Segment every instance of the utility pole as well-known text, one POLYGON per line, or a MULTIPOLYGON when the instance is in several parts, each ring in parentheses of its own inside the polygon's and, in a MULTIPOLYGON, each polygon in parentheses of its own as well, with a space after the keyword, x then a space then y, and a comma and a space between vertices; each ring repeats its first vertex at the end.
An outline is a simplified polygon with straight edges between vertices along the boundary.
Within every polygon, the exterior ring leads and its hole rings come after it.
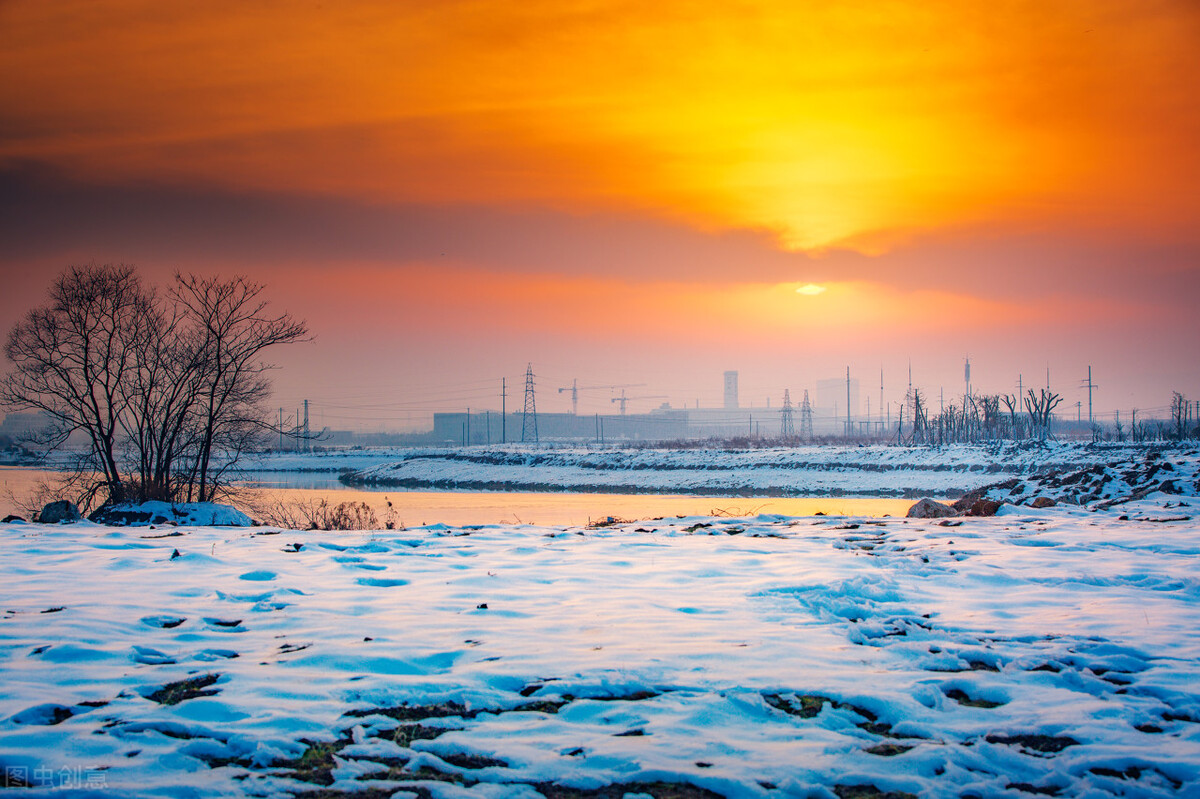
POLYGON ((279 442, 278 449, 281 453, 283 450, 283 416, 282 418, 283 409, 281 406, 278 411, 278 420, 279 442))
POLYGON ((486 436, 486 440, 487 446, 490 446, 490 409, 485 414, 486 436))
POLYGON ((899 421, 902 429, 903 422, 905 418, 905 414, 911 411, 913 405, 912 400, 913 389, 912 380, 911 359, 908 360, 908 382, 904 405, 901 406, 899 417, 899 421))
POLYGON ((522 443, 532 440, 536 445, 538 442, 537 419, 535 402, 534 379, 531 362, 527 366, 524 407, 522 425, 522 443))
POLYGON ((506 378, 502 378, 502 413, 501 417, 502 429, 502 437, 501 444, 506 443, 506 378))
POLYGON ((846 372, 847 408, 847 414, 845 426, 845 434, 847 438, 852 436, 851 408, 850 403, 850 369, 847 365, 846 372))
POLYGON ((1018 380, 1018 407, 1021 404, 1023 395, 1023 375, 1019 373, 1018 380))
POLYGON ((1088 369, 1088 376, 1085 384, 1088 390, 1089 404, 1089 425, 1094 424, 1093 405, 1093 390, 1099 387, 1092 382, 1092 368, 1089 364, 1088 369))
POLYGON ((884 402, 884 382, 883 369, 881 364, 880 373, 880 393, 879 410, 881 418, 880 432, 884 432, 882 425, 884 402))
POLYGON ((469 446, 470 438, 470 410, 469 406, 466 410, 465 435, 464 440, 464 446, 469 446))
POLYGON ((970 398, 971 394, 971 374, 969 356, 965 360, 964 374, 965 386, 965 397, 970 398))
POLYGON ((309 399, 303 401, 304 406, 303 429, 303 450, 306 452, 311 452, 311 445, 309 421, 309 399))

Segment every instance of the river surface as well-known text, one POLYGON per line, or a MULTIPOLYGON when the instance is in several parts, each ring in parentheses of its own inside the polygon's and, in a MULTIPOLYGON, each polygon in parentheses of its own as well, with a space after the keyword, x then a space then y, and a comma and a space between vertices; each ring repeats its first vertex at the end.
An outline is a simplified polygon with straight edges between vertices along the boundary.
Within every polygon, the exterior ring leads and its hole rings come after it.
MULTIPOLYGON (((400 527, 430 524, 465 525, 492 524, 584 525, 611 517, 628 521, 670 516, 755 515, 760 513, 799 516, 814 515, 903 516, 913 503, 913 499, 836 497, 803 498, 706 496, 688 495, 450 491, 368 490, 343 486, 334 473, 312 472, 263 471, 247 473, 232 502, 255 516, 255 508, 316 503, 324 500, 332 506, 344 502, 367 503, 382 522, 390 518, 400 527)), ((34 500, 39 483, 55 478, 57 473, 19 467, 0 467, 0 516, 16 513, 29 518, 22 505, 34 500)))

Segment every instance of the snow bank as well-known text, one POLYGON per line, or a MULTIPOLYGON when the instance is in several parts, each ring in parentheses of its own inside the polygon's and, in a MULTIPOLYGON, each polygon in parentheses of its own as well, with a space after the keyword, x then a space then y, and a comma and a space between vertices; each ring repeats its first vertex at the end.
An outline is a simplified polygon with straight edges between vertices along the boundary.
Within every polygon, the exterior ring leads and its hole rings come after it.
POLYGON ((1165 449, 1153 447, 1126 459, 1112 459, 1080 468, 1060 468, 1025 477, 987 486, 977 492, 982 496, 1019 505, 1029 504, 1041 497, 1076 505, 1094 505, 1104 508, 1143 498, 1153 493, 1186 497, 1200 496, 1200 449, 1185 446, 1165 449))
MULTIPOLYGON (((598 449, 574 448, 544 449, 508 447, 409 450, 370 466, 345 467, 341 480, 350 485, 415 488, 530 491, 597 491, 613 493, 689 493, 758 496, 953 496, 989 483, 1125 459, 1146 450, 1137 446, 998 442, 986 445, 956 445, 938 448, 882 446, 862 447, 815 446, 742 450, 598 449)), ((322 462, 331 465, 337 461, 325 455, 322 462)), ((361 462, 363 453, 352 453, 361 462)))
POLYGON ((103 506, 89 515, 89 520, 97 523, 120 526, 141 526, 153 524, 202 525, 215 526, 250 526, 254 523, 246 514, 229 505, 210 503, 170 503, 158 501, 151 501, 138 504, 125 503, 103 506))
POLYGON ((520 526, 434 527, 360 534, 180 527, 167 532, 79 525, 13 525, 0 534, 5 593, 0 622, 0 773, 34 787, 19 795, 56 796, 65 787, 123 796, 285 796, 308 790, 405 790, 423 796, 878 796, 942 797, 1020 795, 1167 797, 1200 794, 1200 526, 1181 497, 1152 494, 1110 511, 1006 508, 1004 517, 934 520, 829 517, 671 518, 593 529, 520 526))

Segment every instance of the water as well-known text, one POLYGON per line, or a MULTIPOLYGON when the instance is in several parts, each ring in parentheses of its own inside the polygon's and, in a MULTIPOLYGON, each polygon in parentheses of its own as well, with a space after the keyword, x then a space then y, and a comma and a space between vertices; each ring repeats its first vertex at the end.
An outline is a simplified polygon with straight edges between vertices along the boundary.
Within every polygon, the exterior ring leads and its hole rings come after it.
POLYGON ((238 484, 249 488, 262 489, 345 490, 346 486, 339 481, 337 473, 328 471, 318 472, 306 472, 279 470, 255 470, 241 473, 245 476, 238 480, 238 484))
MULTIPOLYGON (((393 517, 399 525, 414 526, 436 523, 452 525, 500 524, 581 525, 611 517, 629 520, 653 519, 657 517, 772 514, 805 516, 821 513, 830 515, 903 516, 914 501, 910 499, 837 497, 814 498, 740 497, 719 496, 576 493, 407 491, 394 489, 369 491, 343 486, 334 473, 261 471, 249 473, 234 502, 250 510, 283 504, 363 502, 373 509, 381 522, 393 517)), ((0 467, 0 516, 15 512, 25 515, 11 499, 24 500, 31 495, 39 481, 54 477, 55 473, 16 467, 0 467)))

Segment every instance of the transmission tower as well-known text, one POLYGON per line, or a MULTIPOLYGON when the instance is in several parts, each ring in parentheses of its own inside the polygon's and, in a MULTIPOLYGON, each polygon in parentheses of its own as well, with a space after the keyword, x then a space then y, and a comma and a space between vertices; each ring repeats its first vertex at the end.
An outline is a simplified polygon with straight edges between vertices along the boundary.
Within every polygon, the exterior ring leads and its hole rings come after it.
POLYGON ((524 407, 522 425, 522 442, 529 442, 538 443, 537 418, 535 403, 534 380, 531 363, 527 366, 524 407))
POLYGON ((785 389, 783 404, 781 411, 781 435, 785 438, 789 438, 794 437, 795 433, 793 420, 794 410, 790 398, 789 390, 785 389))
POLYGON ((800 437, 811 442, 813 438, 813 412, 809 397, 808 391, 804 390, 804 395, 800 409, 800 437))

